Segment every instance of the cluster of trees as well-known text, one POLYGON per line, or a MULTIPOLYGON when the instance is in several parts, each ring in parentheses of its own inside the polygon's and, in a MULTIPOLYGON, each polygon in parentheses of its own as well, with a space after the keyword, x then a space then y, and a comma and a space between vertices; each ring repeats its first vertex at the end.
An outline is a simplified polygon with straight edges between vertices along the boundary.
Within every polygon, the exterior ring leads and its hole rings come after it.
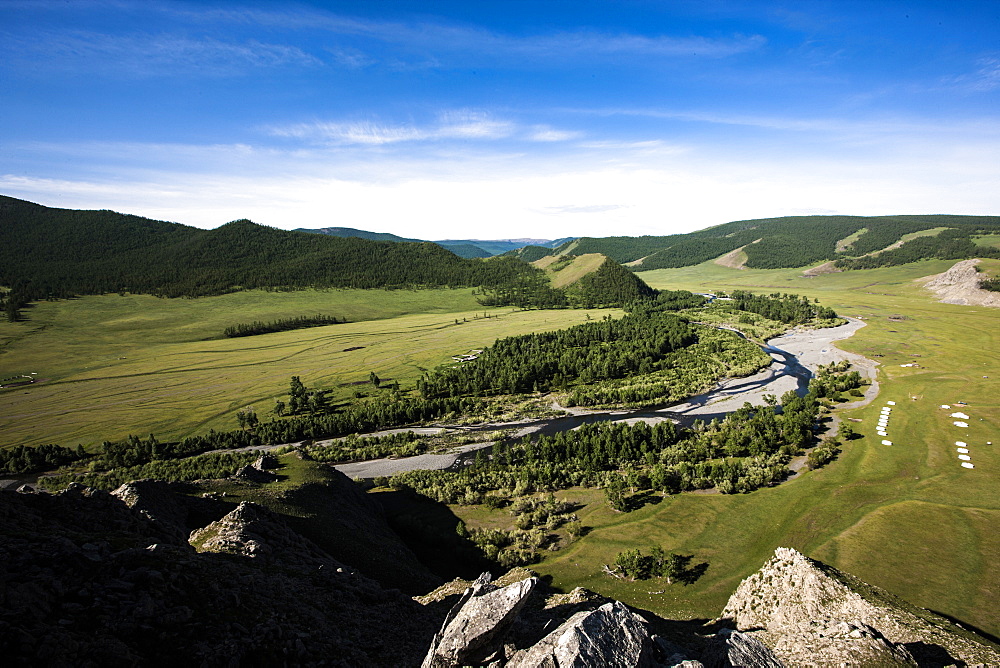
POLYGON ((314 316, 299 316, 292 318, 279 319, 265 323, 260 321, 256 321, 249 323, 241 323, 228 327, 224 331, 224 337, 231 338, 256 335, 284 331, 343 323, 348 320, 332 316, 318 314, 314 316))
POLYGON ((538 491, 552 491, 577 486, 610 488, 609 500, 624 509, 628 506, 625 491, 652 490, 670 493, 714 487, 725 493, 742 493, 778 482, 786 476, 788 459, 811 441, 821 404, 813 390, 801 397, 790 391, 783 396, 781 412, 773 406, 753 407, 748 404, 724 418, 707 423, 698 422, 690 429, 679 429, 672 423, 646 424, 598 423, 550 436, 494 444, 489 456, 477 457, 475 465, 458 472, 416 471, 397 474, 391 481, 392 486, 411 489, 443 503, 483 503, 490 490, 514 498, 538 491))
POLYGON ((588 382, 649 372, 670 353, 696 342, 696 336, 692 327, 676 316, 662 312, 640 311, 615 319, 609 317, 558 331, 503 338, 483 351, 477 360, 428 372, 418 382, 418 388, 427 398, 521 393, 543 391, 577 382, 588 382))
POLYGON ((17 322, 21 317, 20 310, 26 306, 31 299, 31 293, 29 284, 22 279, 14 279, 9 289, 5 291, 0 291, 0 308, 3 312, 4 316, 8 322, 17 322))
POLYGON ((279 416, 288 415, 295 415, 303 413, 317 414, 325 412, 330 408, 326 390, 307 388, 301 381, 300 376, 292 376, 290 381, 288 399, 287 404, 279 400, 275 402, 274 413, 279 416))
POLYGON ((708 389, 719 379, 726 376, 746 376, 771 363, 771 358, 756 345, 744 339, 734 332, 707 327, 698 327, 697 332, 698 339, 694 344, 669 354, 642 374, 618 379, 593 382, 572 387, 563 401, 568 406, 597 406, 620 405, 634 407, 662 405, 681 400, 708 389))
POLYGON ((405 457, 423 454, 429 449, 427 439, 419 437, 411 431, 374 437, 361 437, 356 434, 349 435, 342 440, 323 446, 308 446, 304 449, 312 459, 323 462, 338 463, 367 460, 388 457, 405 457))
POLYGON ((703 563, 692 566, 693 555, 683 555, 672 552, 666 552, 659 546, 654 546, 647 555, 637 548, 620 552, 615 559, 612 574, 630 580, 644 580, 652 578, 665 578, 668 584, 679 582, 690 584, 697 580, 707 569, 708 563, 703 563))
POLYGON ((826 398, 834 402, 846 400, 843 395, 847 393, 857 396, 863 396, 859 389, 865 382, 857 370, 849 371, 851 365, 847 360, 825 366, 819 365, 817 376, 813 378, 810 384, 811 391, 819 398, 826 398))
POLYGON ((29 447, 21 445, 6 449, 0 449, 0 474, 9 475, 15 475, 47 471, 84 459, 88 456, 80 444, 75 449, 52 444, 44 444, 39 446, 29 447))
POLYGON ((836 312, 832 309, 810 302, 808 298, 793 294, 773 293, 769 295, 759 295, 743 290, 735 290, 729 296, 734 300, 730 303, 734 309, 758 314, 775 321, 794 325, 806 323, 814 319, 832 319, 837 317, 836 312))
POLYGON ((261 454, 257 452, 209 453, 172 461, 157 460, 129 466, 121 466, 102 473, 64 474, 45 478, 45 487, 52 490, 61 489, 74 482, 110 491, 127 482, 150 478, 167 481, 184 481, 225 478, 233 475, 243 467, 257 459, 261 454))
POLYGON ((947 229, 935 236, 920 237, 913 239, 894 249, 885 251, 878 254, 855 258, 843 258, 834 263, 839 269, 869 269, 904 264, 924 259, 936 259, 955 260, 981 257, 1000 258, 1000 249, 975 244, 971 238, 973 234, 997 230, 993 228, 967 226, 954 229, 947 229))
POLYGON ((981 279, 979 283, 979 287, 986 290, 991 291, 1000 292, 1000 278, 989 278, 985 279, 981 279))
MULTIPOLYGON (((539 497, 524 497, 516 499, 510 505, 510 513, 515 516, 515 529, 479 528, 469 529, 460 521, 456 529, 460 537, 467 538, 477 546, 488 560, 506 568, 534 563, 540 559, 539 551, 544 548, 556 551, 559 547, 556 535, 551 532, 563 527, 572 539, 578 537, 585 531, 574 511, 577 506, 564 500, 557 500, 552 493, 539 497)), ((507 499, 494 495, 483 496, 481 502, 492 507, 507 503, 507 499)))

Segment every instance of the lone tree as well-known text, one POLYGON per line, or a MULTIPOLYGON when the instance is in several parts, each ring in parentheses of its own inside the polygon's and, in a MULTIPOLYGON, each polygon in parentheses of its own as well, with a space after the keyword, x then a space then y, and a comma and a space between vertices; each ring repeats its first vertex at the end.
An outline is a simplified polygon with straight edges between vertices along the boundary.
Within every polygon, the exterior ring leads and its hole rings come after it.
POLYGON ((610 505, 615 511, 624 511, 628 508, 625 502, 625 482, 622 476, 614 472, 609 475, 604 490, 610 505))
POLYGON ((373 370, 369 375, 369 379, 372 385, 377 388, 380 386, 381 380, 373 370))
POLYGON ((240 427, 245 430, 253 431, 259 423, 259 421, 253 406, 247 406, 237 412, 236 416, 240 427))

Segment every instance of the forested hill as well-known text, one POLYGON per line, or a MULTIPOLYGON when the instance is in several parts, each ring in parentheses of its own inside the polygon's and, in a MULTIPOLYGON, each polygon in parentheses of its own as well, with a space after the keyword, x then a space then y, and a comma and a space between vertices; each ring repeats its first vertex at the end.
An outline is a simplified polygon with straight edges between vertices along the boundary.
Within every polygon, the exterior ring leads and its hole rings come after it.
MULTIPOLYGON (((474 239, 464 240, 435 240, 431 241, 464 258, 485 258, 514 252, 528 244, 539 244, 548 249, 545 255, 554 248, 571 240, 571 238, 562 238, 557 240, 523 239, 507 239, 485 240, 474 239)), ((373 240, 403 242, 416 242, 425 240, 412 238, 406 238, 388 233, 380 233, 345 227, 329 227, 316 229, 298 228, 294 231, 342 237, 356 237, 373 240)))
POLYGON ((510 283, 533 268, 514 258, 498 258, 487 261, 463 259, 431 242, 399 243, 284 231, 241 220, 208 230, 107 211, 83 211, 51 208, 0 195, 0 284, 12 287, 21 300, 123 291, 147 293, 170 297, 208 295, 249 288, 461 286, 492 286, 510 283))
MULTIPOLYGON (((600 254, 589 254, 582 256, 548 256, 532 263, 532 272, 519 276, 517 281, 491 289, 486 289, 480 302, 490 305, 512 305, 522 307, 552 308, 579 307, 585 308, 623 306, 655 297, 657 293, 636 275, 619 264, 600 254)), ((492 260, 520 261, 505 257, 492 260)))
MULTIPOLYGON (((823 261, 862 256, 888 247, 908 235, 938 228, 948 228, 948 237, 968 238, 978 233, 995 233, 1000 231, 1000 216, 913 215, 872 217, 850 216, 803 216, 737 221, 687 234, 661 236, 582 238, 567 243, 554 250, 555 254, 601 253, 620 263, 635 263, 631 268, 636 271, 694 265, 743 247, 747 257, 746 266, 753 268, 799 267, 823 261)), ((938 257, 940 253, 953 254, 957 247, 953 240, 945 244, 920 242, 926 257, 938 257)), ((971 246, 961 246, 967 253, 971 246)))

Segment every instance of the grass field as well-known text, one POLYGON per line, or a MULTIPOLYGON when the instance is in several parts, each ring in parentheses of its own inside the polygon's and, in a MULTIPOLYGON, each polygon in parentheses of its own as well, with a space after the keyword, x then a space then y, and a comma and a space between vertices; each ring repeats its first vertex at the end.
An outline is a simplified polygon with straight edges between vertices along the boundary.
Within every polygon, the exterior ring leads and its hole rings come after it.
MULTIPOLYGON (((937 303, 914 279, 946 270, 953 262, 933 261, 895 267, 803 277, 800 270, 734 270, 710 262, 694 267, 640 273, 652 287, 704 291, 744 289, 804 294, 869 324, 840 346, 880 361, 881 394, 875 404, 842 413, 864 437, 850 442, 835 462, 774 488, 736 496, 684 494, 624 515, 611 511, 600 490, 572 490, 564 495, 584 505, 578 514, 592 532, 534 567, 564 590, 581 585, 669 617, 708 618, 716 616, 741 579, 759 568, 777 546, 789 546, 849 571, 912 602, 952 616, 994 635, 1000 635, 1000 450, 1000 310, 937 303), (710 565, 704 576, 692 586, 612 580, 600 572, 623 549, 656 546, 688 554, 710 565), (897 401, 888 430, 893 446, 883 446, 873 431, 884 401, 897 401), (968 402, 969 428, 956 428, 941 405, 968 402), (976 469, 960 468, 954 441, 967 441, 976 469)), ((41 304, 27 311, 28 322, 0 325, 0 376, 34 372, 48 382, 0 392, 0 430, 4 444, 56 442, 71 445, 152 432, 162 439, 235 427, 234 411, 250 403, 264 414, 287 389, 289 376, 298 374, 308 386, 335 387, 339 397, 346 397, 373 372, 407 386, 425 369, 506 335, 564 327, 604 313, 597 311, 492 311, 488 320, 469 290, 417 292, 340 291, 289 293, 242 293, 198 300, 164 300, 135 296, 107 296, 41 304), (215 339, 228 324, 317 313, 348 317, 353 323, 237 339, 215 339)), ((986 260, 981 265, 991 276, 1000 274, 1000 260, 986 260)), ((474 524, 495 521, 475 508, 474 524)))
MULTIPOLYGON (((512 309, 481 309, 470 290, 388 291, 345 291, 280 293, 254 292, 199 299, 164 300, 146 296, 102 296, 42 303, 27 311, 27 322, 0 324, 0 377, 37 372, 40 383, 0 391, 0 431, 3 445, 53 443, 90 445, 135 434, 153 433, 161 440, 236 428, 235 411, 249 404, 264 416, 287 391, 290 376, 297 374, 308 387, 333 388, 332 400, 348 398, 373 370, 385 382, 399 381, 404 388, 412 385, 424 370, 449 361, 452 355, 488 345, 498 337, 564 327, 585 321, 588 311, 516 311, 512 309), (228 324, 318 313, 342 316, 357 322, 235 339, 216 338, 228 324)), ((606 311, 591 310, 591 317, 601 317, 606 311)))
MULTIPOLYGON (((586 587, 670 617, 709 618, 716 616, 740 580, 759 568, 777 546, 789 546, 844 569, 911 602, 950 615, 994 635, 1000 635, 1000 532, 1000 396, 996 383, 1000 382, 1000 310, 937 303, 912 279, 946 270, 953 262, 944 261, 802 278, 800 270, 733 270, 708 262, 696 267, 645 272, 639 275, 653 287, 704 291, 739 287, 805 294, 845 314, 864 317, 869 325, 840 346, 880 361, 880 398, 865 408, 843 412, 863 438, 849 442, 836 462, 774 488, 736 496, 684 494, 627 514, 614 513, 600 497, 580 512, 584 524, 594 528, 589 535, 534 567, 563 588, 586 587), (694 555, 694 562, 709 562, 707 573, 692 586, 612 580, 600 572, 623 549, 656 546, 694 555), (898 402, 887 429, 893 446, 883 446, 873 427, 886 400, 898 402), (956 428, 941 405, 960 401, 968 402, 969 429, 956 428), (960 468, 954 441, 968 442, 975 470, 960 468), (899 367, 916 360, 921 368, 899 367)), ((999 262, 983 261, 992 274, 999 262)))

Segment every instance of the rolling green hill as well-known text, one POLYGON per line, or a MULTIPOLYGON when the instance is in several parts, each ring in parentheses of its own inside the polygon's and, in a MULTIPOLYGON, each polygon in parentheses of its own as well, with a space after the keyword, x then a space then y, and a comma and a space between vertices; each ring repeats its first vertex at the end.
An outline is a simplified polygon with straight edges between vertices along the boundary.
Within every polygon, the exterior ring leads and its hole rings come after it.
POLYGON ((211 231, 107 211, 80 211, 51 208, 0 195, 0 285, 11 286, 21 302, 43 298, 125 291, 169 297, 221 294, 242 289, 324 287, 378 288, 424 286, 491 286, 506 283, 531 270, 527 264, 512 258, 484 261, 463 259, 431 242, 402 243, 284 231, 239 219, 211 231))
MULTIPOLYGON (((961 259, 958 255, 971 257, 973 241, 963 242, 975 234, 995 232, 1000 226, 1000 216, 902 215, 872 217, 850 216, 799 216, 737 221, 684 235, 596 238, 586 237, 571 241, 557 248, 556 254, 602 253, 619 263, 635 263, 632 267, 635 271, 692 266, 745 246, 746 267, 763 269, 798 267, 829 260, 858 257, 886 248, 907 235, 935 228, 947 228, 940 235, 911 240, 891 255, 884 252, 883 266, 928 257, 961 259)), ((853 266, 845 260, 845 267, 853 266)))

